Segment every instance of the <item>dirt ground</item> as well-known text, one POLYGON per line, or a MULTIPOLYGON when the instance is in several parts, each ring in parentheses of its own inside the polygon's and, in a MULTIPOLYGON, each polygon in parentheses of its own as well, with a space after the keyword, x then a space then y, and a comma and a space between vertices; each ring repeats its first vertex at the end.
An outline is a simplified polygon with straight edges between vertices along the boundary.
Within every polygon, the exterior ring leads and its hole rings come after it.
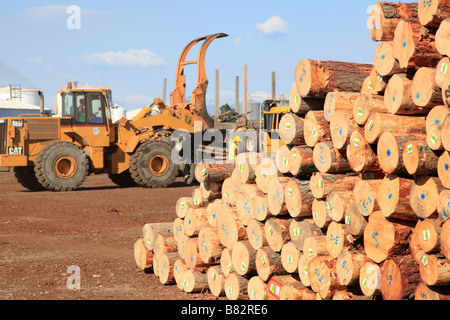
POLYGON ((89 176, 81 189, 71 192, 30 192, 17 183, 13 172, 0 172, 0 300, 7 300, 158 300, 182 300, 215 299, 211 294, 188 294, 178 289, 175 285, 164 287, 153 274, 146 274, 138 269, 134 260, 133 246, 135 241, 142 236, 142 228, 145 223, 158 222, 171 222, 176 218, 175 205, 178 197, 191 195, 194 186, 187 187, 179 178, 170 189, 120 188, 111 182, 107 175, 89 176), (73 272, 68 273, 68 266, 78 266, 80 271, 80 290, 68 289, 67 281, 73 272))

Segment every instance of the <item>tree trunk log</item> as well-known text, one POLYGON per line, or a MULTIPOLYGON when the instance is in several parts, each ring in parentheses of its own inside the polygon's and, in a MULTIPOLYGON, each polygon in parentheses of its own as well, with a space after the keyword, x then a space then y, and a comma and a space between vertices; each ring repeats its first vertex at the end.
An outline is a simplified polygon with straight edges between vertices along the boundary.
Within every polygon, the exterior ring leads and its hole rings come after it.
POLYGON ((290 241, 289 228, 290 223, 291 219, 271 218, 265 222, 265 236, 269 245, 272 250, 276 252, 280 252, 283 246, 286 242, 290 241))
POLYGON ((286 206, 289 213, 291 217, 295 218, 304 217, 311 217, 312 212, 311 208, 314 198, 310 190, 309 185, 309 181, 302 180, 298 180, 292 177, 285 185, 285 190, 284 197, 286 206))
POLYGON ((339 110, 349 110, 351 111, 356 100, 360 94, 359 92, 328 92, 325 98, 324 111, 324 116, 327 121, 330 122, 332 117, 333 113, 339 110))
POLYGON ((446 287, 428 287, 425 283, 421 282, 422 283, 419 283, 416 289, 414 299, 417 300, 450 300, 450 290, 446 287))
POLYGON ((292 145, 301 145, 305 144, 304 131, 304 118, 292 113, 287 113, 281 117, 279 125, 279 134, 281 139, 285 144, 292 145))
MULTIPOLYGON (((410 72, 414 70, 414 67, 409 66, 405 68, 400 67, 398 60, 394 57, 394 53, 393 42, 383 42, 378 45, 376 49, 374 59, 374 65, 378 73, 382 76, 389 76, 400 73, 410 72)), ((387 90, 387 86, 385 90, 387 90)))
POLYGON ((297 271, 298 265, 298 261, 300 257, 300 250, 298 250, 293 242, 290 241, 283 245, 280 255, 281 253, 281 260, 283 268, 289 273, 296 273, 297 271))
POLYGON ((327 227, 326 244, 328 255, 334 258, 338 258, 339 254, 350 249, 355 239, 345 227, 345 225, 334 221, 327 227))
POLYGON ((159 233, 172 233, 173 231, 173 224, 172 222, 170 223, 148 223, 143 226, 143 237, 145 245, 148 250, 153 251, 154 247, 158 234, 159 233))
POLYGON ((192 208, 188 210, 188 211, 185 217, 184 222, 183 229, 186 234, 191 237, 197 236, 202 228, 209 226, 207 215, 207 211, 205 208, 201 208, 197 209, 192 208))
POLYGON ((450 220, 446 220, 444 224, 442 226, 440 236, 440 243, 441 251, 449 261, 450 259, 450 220))
POLYGON ((225 290, 224 285, 225 281, 225 277, 220 266, 212 266, 208 268, 207 273, 208 285, 209 289, 214 296, 217 297, 221 297, 225 295, 225 290))
POLYGON ((380 186, 382 182, 382 179, 374 179, 372 180, 362 180, 356 183, 353 191, 354 197, 354 201, 357 208, 361 215, 365 216, 369 216, 372 212, 380 210, 377 199, 378 191, 380 186))
POLYGON ((268 195, 267 193, 268 198, 269 210, 272 215, 279 216, 283 216, 289 214, 288 209, 285 202, 285 190, 287 183, 292 179, 289 177, 274 177, 269 181, 268 190, 268 195))
POLYGON ((255 250, 248 240, 244 241, 240 241, 236 243, 233 247, 232 252, 232 262, 233 268, 239 275, 251 277, 257 274, 256 265, 256 256, 257 250, 255 250))
POLYGON ((439 216, 439 218, 443 221, 447 221, 450 217, 450 190, 447 189, 442 191, 439 195, 437 209, 439 216))
POLYGON ((441 182, 439 178, 429 176, 425 175, 416 176, 410 190, 410 203, 412 208, 418 217, 423 219, 428 218, 437 218, 437 205, 440 192, 444 190, 444 187, 441 182))
POLYGON ((171 285, 176 283, 175 274, 175 263, 179 258, 178 252, 172 252, 168 253, 162 253, 159 257, 159 279, 162 284, 167 285, 171 285))
POLYGON ((220 266, 224 275, 224 277, 227 277, 232 271, 233 273, 232 260, 231 253, 231 249, 227 248, 222 249, 222 253, 220 261, 220 266))
POLYGON ((441 90, 435 81, 436 70, 435 66, 431 67, 422 67, 418 69, 413 78, 411 86, 411 95, 412 99, 416 106, 421 107, 424 113, 428 114, 432 108, 438 105, 442 105, 442 94, 441 90))
POLYGON ((442 21, 436 33, 436 48, 439 53, 445 56, 449 56, 450 52, 450 42, 448 37, 450 33, 450 18, 447 17, 447 18, 442 21))
POLYGON ((325 235, 316 235, 318 236, 314 236, 306 238, 304 242, 303 249, 303 253, 312 258, 313 257, 326 255, 328 254, 327 245, 327 236, 325 235))
POLYGON ((374 112, 387 113, 388 111, 385 104, 384 100, 384 96, 377 95, 373 95, 361 94, 359 98, 355 102, 352 112, 353 114, 353 118, 357 124, 363 126, 366 122, 370 114, 374 112))
POLYGON ((331 141, 330 127, 329 122, 325 119, 324 115, 324 111, 311 111, 306 114, 304 121, 304 128, 303 132, 306 145, 312 148, 318 143, 320 142, 331 141))
POLYGON ((416 221, 418 217, 413 210, 410 203, 410 198, 411 188, 414 182, 414 179, 402 178, 396 175, 388 175, 383 178, 378 190, 377 201, 381 211, 385 217, 416 221))
POLYGON ((426 141, 431 150, 444 150, 444 147, 442 143, 441 134, 443 124, 446 118, 450 113, 448 108, 444 105, 439 105, 432 108, 428 114, 426 118, 426 125, 427 139, 426 141))
POLYGON ((427 141, 419 140, 409 140, 403 150, 403 163, 405 168, 410 175, 417 175, 426 174, 435 175, 437 174, 437 170, 439 158, 433 150, 429 146, 427 141))
POLYGON ((188 269, 183 273, 181 281, 183 285, 184 291, 190 293, 198 293, 203 292, 208 289, 208 281, 207 276, 206 274, 194 269, 188 269))
POLYGON ((248 283, 248 290, 249 300, 257 300, 259 301, 268 300, 267 288, 267 284, 263 281, 261 277, 257 276, 251 277, 248 283))
POLYGON ((379 265, 372 262, 373 261, 368 261, 360 268, 359 279, 359 283, 361 291, 364 295, 369 297, 373 297, 381 295, 380 277, 381 271, 379 265))
POLYGON ((438 164, 437 169, 438 176, 441 182, 445 188, 450 188, 450 152, 446 151, 444 151, 441 155, 438 160, 438 164))
POLYGON ((421 262, 419 265, 421 278, 424 283, 430 286, 446 286, 450 284, 450 262, 442 255, 425 254, 422 258, 421 262))
POLYGON ((430 27, 438 28, 443 20, 450 16, 450 4, 446 1, 441 0, 439 1, 427 1, 429 2, 424 1, 419 4, 418 9, 418 18, 420 23, 425 26, 430 27))
POLYGON ((224 246, 221 244, 217 228, 213 227, 206 227, 201 229, 198 236, 199 244, 199 254, 202 260, 205 264, 218 263, 220 260, 224 246))
POLYGON ((195 171, 195 177, 199 183, 204 181, 211 182, 220 182, 225 180, 225 179, 230 177, 234 169, 234 164, 217 164, 201 163, 197 165, 195 171))
POLYGON ((336 291, 342 289, 337 278, 336 263, 336 259, 329 256, 319 256, 312 259, 309 263, 309 274, 311 285, 312 290, 318 293, 322 299, 330 299, 336 291))
POLYGON ((302 98, 298 92, 296 82, 291 87, 289 102, 289 106, 292 112, 298 115, 304 115, 308 112, 312 110, 323 110, 324 101, 323 99, 307 98, 302 98))
POLYGON ((179 218, 184 219, 185 216, 188 210, 194 206, 194 202, 192 198, 193 197, 181 197, 177 200, 176 207, 176 213, 179 218))
POLYGON ((367 224, 367 217, 361 214, 356 205, 352 202, 350 202, 345 213, 344 222, 345 220, 345 225, 347 229, 354 237, 358 239, 363 237, 365 228, 367 224))
POLYGON ((331 115, 330 125, 331 137, 333 144, 337 149, 341 150, 346 148, 350 142, 351 138, 350 139, 351 135, 354 131, 363 133, 363 130, 356 122, 353 118, 353 110, 338 110, 331 115))
POLYGON ((332 174, 315 172, 310 179, 310 185, 311 191, 314 197, 319 199, 326 198, 329 193, 333 191, 343 191, 352 190, 357 182, 362 180, 360 177, 354 174, 332 174))
POLYGON ((312 208, 312 214, 314 223, 320 228, 327 228, 329 224, 330 224, 332 220, 330 216, 328 214, 326 200, 322 199, 318 199, 316 197, 313 201, 312 208))
POLYGON ((145 242, 143 238, 138 238, 140 239, 137 239, 134 245, 134 255, 135 261, 139 269, 143 271, 145 273, 150 273, 153 269, 153 259, 154 253, 149 250, 145 247, 145 242))
POLYGON ((312 219, 306 219, 299 221, 295 219, 292 219, 289 228, 290 235, 291 241, 295 246, 298 250, 302 252, 304 244, 306 238, 315 236, 324 235, 322 230, 316 225, 312 219))
POLYGON ((347 191, 334 191, 329 194, 326 199, 327 209, 328 214, 333 221, 338 222, 343 222, 347 208, 353 200, 354 197, 352 189, 347 191))
POLYGON ((270 247, 263 247, 258 249, 256 257, 256 265, 258 276, 265 282, 269 281, 269 279, 275 275, 284 275, 288 273, 283 267, 281 261, 281 254, 272 250, 270 247))
POLYGON ((253 199, 251 204, 252 208, 252 213, 255 218, 259 221, 265 221, 271 217, 272 217, 272 215, 269 210, 269 206, 267 194, 263 196, 257 196, 253 199))
POLYGON ((347 286, 356 286, 359 282, 360 273, 361 269, 366 263, 370 261, 366 254, 355 251, 349 251, 342 251, 337 258, 337 277, 340 285, 347 286))
POLYGON ((340 150, 333 146, 333 142, 330 141, 326 142, 321 142, 317 144, 314 148, 314 162, 316 167, 320 172, 325 173, 342 173, 351 171, 351 168, 346 158, 345 151, 340 150))
POLYGON ((291 149, 291 153, 288 159, 288 169, 291 174, 295 177, 310 177, 314 171, 318 171, 314 164, 313 151, 310 147, 304 146, 295 146, 291 149))
POLYGON ((381 292, 384 300, 393 300, 412 299, 414 295, 416 287, 420 280, 419 266, 417 264, 410 256, 401 256, 397 257, 392 257, 384 262, 381 267, 381 292))
POLYGON ((381 170, 379 159, 375 151, 373 146, 368 143, 364 136, 362 132, 358 131, 354 131, 349 138, 350 142, 347 146, 346 151, 347 160, 351 168, 357 173, 362 172, 380 172, 381 170))
POLYGON ((279 297, 279 300, 316 300, 316 293, 315 293, 310 289, 303 285, 304 284, 300 281, 296 281, 298 282, 294 282, 287 284, 281 286, 279 297))

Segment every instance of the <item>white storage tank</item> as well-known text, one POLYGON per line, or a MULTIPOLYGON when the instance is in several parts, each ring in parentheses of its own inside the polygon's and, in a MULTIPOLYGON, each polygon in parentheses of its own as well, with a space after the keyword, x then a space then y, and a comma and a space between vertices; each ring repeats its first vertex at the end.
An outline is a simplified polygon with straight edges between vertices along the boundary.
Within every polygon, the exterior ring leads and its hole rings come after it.
POLYGON ((115 105, 111 107, 111 117, 112 123, 114 123, 122 118, 126 118, 126 111, 124 107, 116 104, 115 105))
POLYGON ((0 87, 0 100, 9 100, 18 101, 28 105, 40 106, 40 91, 42 95, 42 90, 38 89, 28 89, 24 88, 7 86, 8 87, 0 87))

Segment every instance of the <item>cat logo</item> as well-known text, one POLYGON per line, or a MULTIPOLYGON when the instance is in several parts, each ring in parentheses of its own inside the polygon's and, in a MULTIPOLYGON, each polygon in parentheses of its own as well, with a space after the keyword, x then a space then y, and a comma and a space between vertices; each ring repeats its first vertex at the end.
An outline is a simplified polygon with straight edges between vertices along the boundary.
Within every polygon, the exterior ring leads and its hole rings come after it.
POLYGON ((8 153, 10 156, 23 155, 23 147, 9 147, 8 149, 8 153))

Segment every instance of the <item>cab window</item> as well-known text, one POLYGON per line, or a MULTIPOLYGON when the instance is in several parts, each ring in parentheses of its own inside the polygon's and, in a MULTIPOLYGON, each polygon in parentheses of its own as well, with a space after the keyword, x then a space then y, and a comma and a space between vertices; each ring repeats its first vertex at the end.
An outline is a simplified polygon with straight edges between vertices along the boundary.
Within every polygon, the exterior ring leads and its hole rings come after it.
POLYGON ((72 117, 73 115, 74 110, 73 107, 74 105, 73 100, 73 96, 70 94, 64 94, 63 99, 63 117, 72 117))
POLYGON ((91 123, 95 124, 99 124, 103 123, 103 117, 102 98, 101 94, 89 94, 87 95, 88 101, 88 105, 87 103, 88 109, 88 122, 91 123))

